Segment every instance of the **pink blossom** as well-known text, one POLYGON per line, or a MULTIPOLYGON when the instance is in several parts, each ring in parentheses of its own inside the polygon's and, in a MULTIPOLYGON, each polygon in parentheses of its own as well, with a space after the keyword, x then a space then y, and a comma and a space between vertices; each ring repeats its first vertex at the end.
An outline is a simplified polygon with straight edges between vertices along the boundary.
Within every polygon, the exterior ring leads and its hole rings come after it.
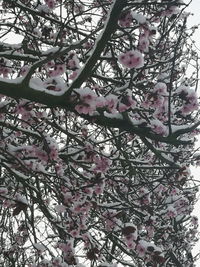
POLYGON ((56 8, 55 7, 55 1, 53 0, 45 0, 46 3, 50 9, 56 8))
POLYGON ((190 104, 184 104, 180 111, 181 111, 183 115, 186 115, 190 113, 195 110, 198 110, 199 108, 199 104, 198 103, 192 104, 188 103, 190 104))
POLYGON ((139 241, 139 242, 136 247, 136 251, 137 251, 139 257, 143 258, 145 255, 146 251, 146 247, 143 241, 139 241))
POLYGON ((72 203, 73 199, 73 198, 70 192, 63 192, 62 195, 64 199, 64 203, 65 205, 69 205, 69 203, 72 203))
POLYGON ((14 206, 16 203, 14 201, 10 200, 5 200, 3 203, 3 207, 10 208, 10 207, 14 207, 14 206))
POLYGON ((94 191, 96 195, 98 195, 103 194, 105 185, 105 183, 100 183, 94 187, 94 191))
POLYGON ((170 17, 175 14, 179 13, 179 8, 175 6, 170 6, 167 10, 163 11, 162 14, 164 16, 170 17))
POLYGON ((48 156, 46 152, 42 150, 36 150, 36 155, 41 161, 46 162, 48 161, 48 156))
POLYGON ((152 92, 154 93, 150 93, 145 96, 145 100, 142 104, 142 106, 146 108, 151 107, 151 108, 153 107, 159 109, 157 108, 161 109, 163 107, 165 100, 165 99, 162 95, 157 93, 158 92, 152 92))
POLYGON ((62 75, 66 70, 66 68, 65 64, 57 64, 56 66, 55 64, 54 70, 53 74, 54 72, 54 76, 62 75))
POLYGON ((107 99, 102 96, 98 97, 96 99, 96 107, 105 107, 106 105, 106 103, 109 103, 105 100, 107 99))
POLYGON ((77 67, 76 61, 72 59, 71 58, 68 62, 68 67, 71 69, 76 69, 77 67))
POLYGON ((55 77, 57 75, 55 70, 50 70, 48 73, 50 77, 55 77))
POLYGON ((122 27, 130 27, 133 20, 133 18, 131 14, 131 12, 123 12, 120 17, 119 20, 119 25, 122 27))
POLYGON ((143 36, 142 35, 139 39, 138 47, 139 49, 140 50, 144 52, 148 52, 149 48, 149 39, 147 37, 143 36))
POLYGON ((74 53, 70 53, 67 59, 67 68, 74 71, 80 68, 79 64, 79 60, 76 54, 74 53))
POLYGON ((78 203, 74 205, 73 212, 77 214, 80 213, 81 213, 82 205, 78 203))
POLYGON ((74 251, 73 245, 73 241, 68 241, 65 243, 59 243, 58 245, 59 249, 60 249, 65 253, 73 253, 74 251))
POLYGON ((106 104, 105 105, 110 112, 113 113, 117 112, 117 105, 119 101, 117 96, 113 95, 114 94, 109 94, 109 95, 105 97, 106 104))
POLYGON ((118 108, 119 112, 123 112, 129 109, 130 108, 134 108, 136 105, 136 101, 134 100, 133 99, 131 96, 127 95, 128 96, 124 96, 121 100, 118 106, 118 108))
POLYGON ((142 205, 149 205, 151 200, 150 199, 150 195, 148 194, 146 195, 144 195, 141 199, 141 201, 140 201, 142 205))
POLYGON ((69 75, 69 79, 73 80, 77 77, 78 73, 78 71, 74 71, 69 75))
POLYGON ((72 230, 70 233, 70 234, 73 238, 77 237, 75 238, 79 237, 79 231, 77 230, 72 230))
POLYGON ((117 226, 117 221, 118 221, 116 217, 117 213, 114 211, 108 211, 104 213, 103 216, 103 220, 104 220, 106 225, 106 229, 107 231, 111 231, 113 229, 117 226))
POLYGON ((148 194, 149 191, 145 188, 143 187, 142 186, 139 190, 139 195, 142 196, 146 194, 148 194))
POLYGON ((167 87, 165 83, 160 82, 156 84, 153 90, 154 92, 158 94, 165 95, 167 94, 167 87))
POLYGON ((46 64, 47 69, 48 68, 54 68, 55 64, 56 63, 52 60, 50 61, 46 64))
POLYGON ((21 69, 20 71, 20 75, 25 76, 28 72, 30 68, 28 65, 24 65, 21 69))
POLYGON ((80 4, 76 4, 74 9, 75 13, 82 13, 84 10, 84 5, 80 4))
POLYGON ((84 193, 89 196, 92 197, 92 196, 94 189, 90 187, 84 187, 83 190, 84 193))
POLYGON ((173 208, 175 207, 169 206, 167 209, 167 215, 169 218, 173 218, 177 216, 177 213, 175 209, 173 208))
POLYGON ((89 92, 84 92, 80 94, 80 99, 85 103, 89 104, 89 105, 96 100, 97 96, 91 89, 89 92))
POLYGON ((87 114, 92 115, 96 109, 96 102, 97 96, 94 91, 93 91, 89 88, 85 87, 87 88, 76 89, 75 92, 77 92, 79 96, 80 100, 80 102, 75 108, 78 113, 87 114))
POLYGON ((125 241, 127 242, 130 241, 128 242, 132 241, 136 241, 138 237, 138 233, 137 226, 132 223, 126 223, 122 229, 122 232, 124 236, 125 241))
MULTIPOLYGON (((64 174, 64 169, 62 165, 57 164, 55 167, 56 172, 58 176, 63 176, 64 174)), ((57 153, 57 158, 58 156, 58 151, 57 153)))
POLYGON ((123 65, 128 68, 140 68, 144 66, 144 60, 142 55, 139 51, 135 50, 131 50, 133 51, 128 51, 119 55, 119 62, 123 65))
POLYGON ((180 110, 184 116, 190 113, 195 110, 198 110, 199 108, 198 98, 196 92, 188 87, 186 86, 181 86, 177 89, 177 93, 182 101, 183 101, 183 105, 181 109, 180 110))
POLYGON ((146 229, 148 233, 148 237, 151 238, 155 237, 154 236, 154 231, 155 233, 154 228, 153 226, 146 226, 146 229))
POLYGON ((179 193, 179 189, 175 187, 173 188, 172 189, 170 193, 175 196, 176 195, 179 193))
POLYGON ((58 150, 56 148, 52 148, 49 154, 49 158, 52 160, 57 160, 58 156, 58 150))
POLYGON ((93 115, 93 114, 96 109, 96 108, 95 106, 91 106, 87 104, 79 104, 75 106, 75 110, 80 114, 86 114, 93 115))
POLYGON ((0 195, 4 195, 8 194, 8 189, 4 187, 0 187, 0 195))
POLYGON ((193 225, 198 225, 198 217, 194 216, 191 218, 191 221, 193 225))
POLYGON ((82 127, 81 131, 83 136, 86 137, 87 137, 88 133, 88 131, 87 127, 82 127))
POLYGON ((164 136, 167 135, 167 127, 164 125, 163 125, 161 121, 157 120, 152 120, 151 122, 151 126, 152 130, 156 133, 164 136))
POLYGON ((110 165, 111 165, 111 160, 105 157, 96 157, 94 158, 94 162, 96 165, 94 169, 93 168, 94 172, 100 172, 104 173, 108 170, 110 165))
POLYGON ((134 250, 136 246, 136 243, 130 240, 131 241, 127 241, 126 244, 128 248, 134 250))
POLYGON ((4 68, 0 68, 0 74, 3 74, 3 77, 6 78, 7 78, 9 73, 11 73, 11 69, 8 67, 2 67, 4 68))
POLYGON ((91 42, 87 41, 87 42, 83 44, 83 48, 88 49, 92 48, 93 44, 91 42))
POLYGON ((87 201, 83 204, 83 205, 81 209, 81 212, 84 214, 88 214, 92 206, 91 202, 87 201))

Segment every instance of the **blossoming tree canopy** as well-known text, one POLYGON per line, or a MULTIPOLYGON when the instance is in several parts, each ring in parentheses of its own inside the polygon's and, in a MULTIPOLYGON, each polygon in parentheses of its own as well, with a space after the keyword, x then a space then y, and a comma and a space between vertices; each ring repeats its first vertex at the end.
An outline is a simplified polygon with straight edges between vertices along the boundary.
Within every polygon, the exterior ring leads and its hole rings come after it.
POLYGON ((181 0, 94 0, 1 0, 0 5, 0 99, 0 232, 0 264, 4 266, 46 267, 89 266, 109 267, 132 266, 179 266, 192 266, 197 257, 191 251, 197 239, 198 218, 191 214, 195 203, 198 185, 190 174, 190 165, 199 163, 199 157, 194 148, 194 142, 199 130, 199 117, 197 91, 198 79, 198 62, 192 39, 194 28, 187 28, 187 5, 181 0), (193 71, 187 72, 189 66, 193 71))

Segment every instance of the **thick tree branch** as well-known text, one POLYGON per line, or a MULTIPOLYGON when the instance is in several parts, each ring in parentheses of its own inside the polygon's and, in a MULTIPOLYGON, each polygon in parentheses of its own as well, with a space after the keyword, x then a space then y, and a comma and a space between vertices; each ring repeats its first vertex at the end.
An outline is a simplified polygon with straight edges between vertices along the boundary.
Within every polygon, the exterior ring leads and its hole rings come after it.
MULTIPOLYGON (((135 134, 143 138, 145 137, 155 141, 167 143, 177 146, 181 144, 188 144, 192 143, 188 140, 188 141, 177 140, 178 136, 191 130, 191 126, 187 129, 179 130, 167 137, 154 133, 147 127, 145 127, 138 125, 137 126, 127 117, 129 116, 119 117, 115 116, 111 117, 106 116, 102 113, 101 115, 93 115, 93 116, 82 114, 77 113, 74 103, 70 102, 70 99, 66 99, 63 93, 54 92, 50 93, 49 91, 44 88, 40 90, 39 89, 35 89, 29 86, 24 85, 22 79, 22 83, 20 78, 13 80, 0 79, 0 93, 13 98, 24 98, 34 102, 42 103, 50 107, 61 107, 67 110, 75 113, 81 117, 89 121, 105 127, 111 127, 121 129, 122 131, 126 131, 132 134, 135 134)), ((195 124, 192 129, 193 129, 197 126, 200 124, 195 124)))
POLYGON ((122 0, 115 0, 108 15, 107 20, 105 24, 105 27, 98 37, 94 47, 92 51, 91 55, 84 66, 80 73, 69 88, 65 95, 65 97, 67 97, 71 94, 73 89, 78 88, 80 88, 83 83, 84 82, 85 82, 92 72, 93 68, 97 62, 111 36, 115 31, 116 30, 119 17, 123 9, 126 5, 127 1, 126 0, 120 1, 122 0))

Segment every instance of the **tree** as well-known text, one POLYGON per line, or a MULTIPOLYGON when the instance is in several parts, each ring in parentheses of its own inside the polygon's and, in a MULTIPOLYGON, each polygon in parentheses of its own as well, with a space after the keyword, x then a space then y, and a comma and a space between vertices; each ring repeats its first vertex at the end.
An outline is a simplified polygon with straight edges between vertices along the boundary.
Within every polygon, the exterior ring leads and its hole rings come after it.
POLYGON ((1 131, 0 154, 1 167, 0 192, 1 209, 0 216, 0 242, 1 246, 0 261, 3 266, 55 267, 86 266, 112 267, 117 266, 178 266, 193 266, 196 258, 190 251, 197 240, 198 218, 191 215, 199 186, 190 173, 189 165, 199 163, 199 155, 193 147, 198 133, 199 117, 197 92, 198 78, 198 58, 192 37, 195 27, 188 29, 187 24, 187 6, 182 0, 83 0, 2 0, 0 6, 1 13, 0 32, 0 91, 1 97, 0 112, 0 127, 1 131), (19 38, 18 43, 12 45, 11 38, 19 38), (189 66, 193 71, 188 72, 189 66))

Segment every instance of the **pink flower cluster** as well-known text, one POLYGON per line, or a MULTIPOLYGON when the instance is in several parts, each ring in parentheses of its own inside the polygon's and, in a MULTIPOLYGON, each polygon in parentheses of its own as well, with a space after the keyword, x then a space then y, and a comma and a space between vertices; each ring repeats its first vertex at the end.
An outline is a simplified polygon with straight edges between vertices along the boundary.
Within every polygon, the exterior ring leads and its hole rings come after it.
POLYGON ((129 109, 129 108, 133 108, 136 106, 136 102, 132 97, 130 92, 128 92, 128 94, 123 96, 119 99, 116 95, 110 94, 105 97, 101 96, 97 96, 97 95, 94 91, 89 88, 85 87, 87 88, 77 89, 73 90, 77 93, 78 93, 80 101, 75 107, 76 111, 80 114, 86 114, 93 115, 97 108, 104 108, 111 113, 123 112, 129 109))
POLYGON ((123 112, 127 110, 132 107, 132 108, 136 107, 136 101, 134 100, 133 99, 131 95, 129 94, 130 95, 126 95, 121 98, 118 106, 118 110, 119 112, 123 112))
POLYGON ((133 20, 133 18, 130 11, 128 12, 126 12, 122 13, 119 19, 119 25, 122 27, 130 27, 133 20))
POLYGON ((103 221, 105 224, 106 229, 107 231, 111 231, 115 229, 117 226, 119 222, 119 219, 117 219, 117 213, 118 215, 117 211, 113 210, 109 210, 105 212, 104 212, 102 217, 103 221))
MULTIPOLYGON (((76 260, 74 254, 75 250, 74 252, 74 242, 72 238, 71 240, 69 240, 64 243, 60 243, 58 244, 58 248, 62 251, 63 255, 64 262, 68 263, 70 265, 72 265, 76 264, 76 260)), ((69 265, 67 265, 65 265, 67 266, 69 265)))
POLYGON ((0 195, 7 195, 8 193, 8 189, 4 187, 0 187, 0 195))
POLYGON ((74 80, 77 76, 79 72, 80 67, 79 62, 79 60, 76 54, 74 53, 70 53, 68 56, 67 60, 66 61, 66 65, 67 69, 74 71, 69 75, 69 79, 74 80))
POLYGON ((109 168, 109 167, 111 164, 111 160, 105 157, 101 157, 98 156, 94 157, 95 168, 92 170, 96 173, 101 172, 101 173, 105 173, 109 168))
POLYGON ((141 189, 140 187, 139 193, 138 191, 140 197, 139 201, 140 205, 149 205, 151 200, 151 196, 149 192, 146 188, 142 187, 141 189))
POLYGON ((75 90, 79 95, 80 99, 80 103, 75 107, 76 111, 81 114, 87 114, 92 115, 96 109, 96 102, 97 96, 94 91, 93 91, 89 88, 85 88, 83 89, 79 89, 75 90))
POLYGON ((140 25, 140 30, 139 28, 140 32, 139 36, 138 47, 139 51, 146 52, 150 51, 149 50, 150 41, 152 40, 152 36, 156 34, 156 29, 155 27, 151 27, 151 26, 144 23, 140 25))
POLYGON ((26 65, 25 65, 21 68, 20 73, 20 75, 23 76, 25 76, 28 72, 30 68, 30 66, 26 65))
POLYGON ((149 48, 149 40, 147 36, 140 36, 139 40, 138 45, 139 50, 144 52, 148 52, 149 48))
MULTIPOLYGON (((168 118, 167 114, 168 110, 168 96, 167 87, 165 83, 159 82, 154 86, 153 90, 145 95, 145 100, 142 104, 143 107, 146 108, 151 109, 153 108, 155 110, 153 116, 156 120, 158 120, 162 122, 167 120, 168 118)), ((153 127, 157 128, 156 131, 157 132, 162 131, 161 129, 159 130, 157 126, 153 123, 154 126, 153 127)), ((162 128, 164 127, 160 124, 160 125, 162 128)))
POLYGON ((166 84, 162 82, 158 82, 155 86, 153 90, 153 92, 157 93, 158 94, 162 94, 160 95, 164 96, 168 94, 167 92, 167 88, 166 84))
POLYGON ((49 75, 50 77, 54 77, 60 75, 62 75, 66 70, 66 65, 64 64, 55 64, 54 67, 54 69, 49 71, 49 75))
POLYGON ((159 120, 155 119, 151 121, 151 129, 156 133, 163 136, 166 136, 168 132, 167 129, 167 127, 159 120))
POLYGON ((124 227, 122 228, 122 232, 124 236, 124 239, 126 244, 129 249, 135 249, 136 245, 135 241, 137 240, 138 236, 137 226, 133 225, 135 224, 130 223, 126 223, 124 227))
POLYGON ((199 106, 198 99, 197 95, 195 91, 191 89, 186 86, 182 86, 177 89, 177 93, 182 101, 183 101, 183 105, 180 111, 184 115, 186 115, 194 111, 194 110, 198 110, 199 106))
POLYGON ((45 0, 46 5, 51 9, 54 9, 55 7, 55 1, 53 0, 45 0))
POLYGON ((67 68, 71 70, 76 70, 80 68, 79 61, 79 60, 76 54, 74 53, 69 53, 67 60, 66 58, 67 68))
POLYGON ((0 75, 3 75, 4 78, 7 78, 9 73, 11 73, 11 66, 9 61, 5 59, 1 58, 0 59, 0 75))
POLYGON ((161 83, 157 83, 151 93, 146 94, 145 99, 145 100, 142 104, 143 107, 149 108, 160 108, 164 105, 166 100, 168 101, 167 95, 168 96, 166 84, 159 82, 161 83))
MULTIPOLYGON (((140 237, 138 241, 138 231, 137 226, 131 223, 126 223, 124 227, 122 229, 122 234, 123 232, 125 242, 128 248, 135 251, 140 258, 146 258, 145 260, 148 262, 152 262, 163 263, 164 261, 164 257, 163 257, 161 249, 153 244, 145 240, 140 239, 140 237), (155 258, 155 255, 159 256, 155 258)), ((157 265, 158 264, 154 265, 157 266, 157 265)), ((153 227, 148 227, 151 228, 153 227)))
POLYGON ((119 62, 124 66, 128 68, 136 68, 136 69, 140 68, 144 66, 144 60, 143 56, 140 52, 136 50, 131 50, 133 51, 128 51, 119 55, 119 62))
POLYGON ((87 49, 87 50, 93 47, 93 46, 92 42, 88 41, 83 44, 83 48, 87 49))
POLYGON ((71 52, 63 59, 61 60, 60 58, 60 62, 49 61, 46 65, 46 69, 50 77, 55 77, 63 74, 67 71, 65 70, 69 70, 74 71, 70 74, 69 78, 71 79, 74 79, 78 73, 79 67, 80 69, 79 60, 76 54, 72 52, 71 52))
POLYGON ((175 6, 171 6, 171 4, 168 9, 167 9, 162 12, 162 16, 171 17, 171 16, 176 14, 180 12, 179 8, 175 6))
POLYGON ((74 5, 74 9, 75 13, 77 13, 78 14, 83 12, 84 10, 84 5, 82 4, 77 3, 74 5))
MULTIPOLYGON (((25 170, 29 169, 29 171, 38 172, 43 173, 41 172, 45 172, 45 170, 44 166, 49 162, 53 161, 57 161, 57 165, 55 166, 57 173, 58 176, 62 175, 63 167, 62 169, 62 164, 60 164, 58 153, 58 148, 56 144, 54 141, 49 139, 51 138, 46 137, 43 146, 30 145, 26 145, 22 146, 17 149, 10 148, 10 152, 13 156, 18 157, 19 161, 23 159, 23 164, 25 168, 25 170)), ((17 168, 17 166, 14 167, 17 168)))

